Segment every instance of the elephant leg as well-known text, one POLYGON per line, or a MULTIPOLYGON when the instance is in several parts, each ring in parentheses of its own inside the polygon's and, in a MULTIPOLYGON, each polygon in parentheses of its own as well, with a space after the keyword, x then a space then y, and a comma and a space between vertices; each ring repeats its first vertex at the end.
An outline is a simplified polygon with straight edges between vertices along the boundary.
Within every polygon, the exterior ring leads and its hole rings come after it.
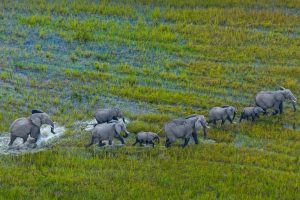
POLYGON ((274 113, 273 111, 272 115, 277 115, 280 111, 280 106, 281 102, 276 102, 274 106, 274 113))
POLYGON ((17 137, 12 135, 11 134, 9 146, 11 146, 17 137))
POLYGON ((139 141, 141 148, 143 145, 144 141, 142 140, 139 141))
POLYGON ((28 137, 29 136, 23 138, 23 144, 27 141, 28 137))
POLYGON ((171 146, 171 143, 169 139, 167 138, 165 143, 165 147, 168 148, 171 146))
POLYGON ((149 141, 151 142, 147 142, 152 145, 153 149, 155 145, 153 141, 149 141))
POLYGON ((262 108, 264 110, 263 115, 268 115, 268 113, 266 109, 262 108))
POLYGON ((102 143, 102 140, 99 140, 98 146, 100 147, 105 146, 105 143, 102 143))
POLYGON ((224 125, 225 121, 226 120, 222 119, 221 125, 224 125))
POLYGON ((119 135, 120 136, 115 137, 123 144, 125 144, 123 137, 119 135))
POLYGON ((38 140, 38 138, 34 138, 33 143, 36 143, 38 140))
POLYGON ((255 116, 252 116, 252 122, 256 121, 255 120, 255 116))
POLYGON ((112 145, 112 140, 110 139, 109 141, 109 145, 112 145))
POLYGON ((213 121, 214 125, 217 125, 217 121, 215 120, 213 121))
POLYGON ((229 115, 226 119, 231 123, 233 123, 233 121, 230 117, 229 115))
POLYGON ((150 143, 148 141, 145 142, 146 146, 150 143))
POLYGON ((95 137, 93 136, 92 135, 91 142, 84 147, 88 147, 94 144, 95 137))
POLYGON ((183 148, 186 147, 190 139, 191 138, 185 138, 184 140, 184 144, 182 146, 183 148))
POLYGON ((283 112, 283 103, 282 101, 279 105, 279 113, 282 114, 283 112))
POLYGON ((239 120, 239 124, 243 119, 244 117, 244 113, 242 113, 239 120))
POLYGON ((196 131, 193 131, 192 136, 195 142, 195 144, 199 144, 197 133, 196 131))
POLYGON ((135 142, 132 146, 135 146, 139 141, 137 138, 135 142))

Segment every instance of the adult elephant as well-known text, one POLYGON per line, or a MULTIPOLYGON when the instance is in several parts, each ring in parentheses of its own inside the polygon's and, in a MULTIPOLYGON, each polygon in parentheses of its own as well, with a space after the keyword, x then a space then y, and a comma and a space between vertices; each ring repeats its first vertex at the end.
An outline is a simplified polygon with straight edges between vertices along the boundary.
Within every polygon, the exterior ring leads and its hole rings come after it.
POLYGON ((54 135, 55 134, 54 129, 54 124, 53 122, 48 115, 42 111, 38 110, 32 110, 32 115, 26 118, 21 118, 17 119, 11 124, 10 129, 10 141, 9 146, 11 146, 17 137, 24 139, 23 140, 23 144, 27 141, 29 134, 33 139, 34 137, 34 143, 36 143, 40 135, 40 128, 43 124, 47 124, 51 126, 51 131, 54 135))
POLYGON ((115 122, 99 124, 95 126, 93 130, 91 131, 92 133, 91 142, 85 146, 88 147, 94 144, 97 139, 99 143, 98 145, 100 146, 100 147, 105 145, 105 143, 101 143, 105 140, 107 140, 109 141, 109 145, 112 145, 112 142, 113 138, 116 138, 121 141, 122 144, 124 144, 124 140, 122 136, 121 137, 121 132, 124 131, 125 133, 124 138, 128 137, 129 132, 127 131, 125 123, 119 121, 115 121, 115 122))
POLYGON ((257 106, 261 107, 264 111, 264 114, 267 114, 267 109, 272 108, 274 109, 274 112, 271 114, 275 115, 279 113, 283 113, 283 102, 286 101, 290 101, 292 104, 295 112, 296 110, 296 105, 297 99, 289 89, 286 89, 282 87, 280 87, 280 90, 274 91, 262 91, 257 94, 255 98, 255 102, 257 106))
POLYGON ((123 113, 119 108, 110 108, 108 109, 99 109, 95 112, 94 116, 98 124, 105 123, 107 123, 111 121, 112 120, 119 120, 117 119, 121 118, 125 124, 125 121, 123 113))
POLYGON ((227 119, 232 124, 236 114, 236 108, 232 106, 223 106, 221 107, 214 107, 210 109, 208 119, 209 117, 208 123, 212 123, 216 124, 218 122, 216 121, 222 120, 222 122, 221 124, 223 125, 227 119))
POLYGON ((164 125, 164 130, 166 134, 166 141, 165 145, 166 147, 170 147, 172 143, 176 141, 176 139, 181 138, 179 139, 184 139, 184 144, 181 146, 184 147, 189 143, 190 137, 194 137, 195 144, 198 144, 197 130, 201 128, 202 127, 204 131, 204 138, 208 137, 207 136, 207 127, 208 127, 204 116, 202 115, 191 115, 185 118, 181 118, 175 119, 169 122, 164 125))

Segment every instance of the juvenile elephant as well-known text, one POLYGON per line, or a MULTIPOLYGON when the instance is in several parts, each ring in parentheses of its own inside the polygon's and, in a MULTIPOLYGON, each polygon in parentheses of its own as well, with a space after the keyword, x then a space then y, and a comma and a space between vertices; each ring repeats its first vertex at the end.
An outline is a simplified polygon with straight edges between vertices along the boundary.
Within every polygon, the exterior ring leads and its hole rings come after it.
POLYGON ((222 120, 222 122, 221 124, 223 125, 227 119, 232 124, 236 114, 236 108, 232 106, 223 106, 221 107, 214 107, 210 109, 209 114, 209 119, 208 123, 214 123, 216 126, 217 121, 222 120))
POLYGON ((240 122, 244 119, 247 119, 248 121, 249 117, 252 117, 252 121, 254 121, 256 117, 259 118, 260 113, 263 113, 264 111, 261 107, 255 106, 256 107, 251 106, 253 107, 245 107, 242 112, 241 115, 239 122, 240 122))
POLYGON ((167 148, 171 146, 172 143, 176 141, 179 138, 184 139, 184 144, 181 146, 184 147, 189 143, 190 137, 194 137, 195 144, 198 144, 197 130, 201 128, 202 127, 204 131, 204 138, 208 137, 207 136, 207 127, 208 127, 204 116, 202 115, 191 115, 185 118, 181 118, 175 119, 169 122, 164 125, 164 130, 166 134, 166 141, 165 145, 167 148))
POLYGON ((136 137, 136 140, 134 144, 133 145, 134 147, 137 143, 141 143, 140 144, 141 147, 144 142, 147 146, 147 144, 151 144, 154 148, 155 144, 154 143, 155 139, 159 144, 159 137, 156 133, 150 132, 139 132, 136 137))
POLYGON ((281 114, 283 111, 283 102, 287 100, 291 102, 295 112, 296 110, 296 105, 297 99, 289 89, 286 89, 282 87, 280 87, 280 90, 274 91, 262 91, 257 94, 255 98, 255 102, 257 106, 261 107, 264 111, 264 114, 267 114, 267 109, 269 108, 273 108, 274 110, 275 111, 271 114, 275 115, 279 113, 281 114))
POLYGON ((11 124, 10 129, 10 141, 9 146, 11 146, 17 137, 22 138, 24 144, 27 140, 29 135, 33 138, 34 138, 34 143, 36 143, 40 135, 40 128, 43 124, 47 124, 51 126, 51 131, 54 135, 55 134, 54 129, 54 124, 53 122, 47 114, 42 111, 38 110, 32 110, 32 113, 30 117, 26 118, 20 118, 16 120, 11 124))
POLYGON ((85 146, 88 147, 94 144, 96 139, 98 139, 100 147, 105 145, 106 144, 101 142, 104 140, 108 140, 110 146, 112 143, 113 138, 116 138, 120 140, 122 144, 124 144, 124 140, 120 133, 124 130, 125 134, 124 138, 126 138, 127 137, 129 133, 126 128, 125 123, 117 121, 118 122, 106 123, 96 125, 92 131, 92 135, 91 142, 85 146))
POLYGON ((98 124, 105 123, 105 122, 107 123, 111 121, 112 120, 118 120, 118 118, 122 118, 123 122, 125 123, 124 115, 123 115, 122 111, 118 108, 110 108, 108 109, 99 109, 95 112, 94 116, 98 124))

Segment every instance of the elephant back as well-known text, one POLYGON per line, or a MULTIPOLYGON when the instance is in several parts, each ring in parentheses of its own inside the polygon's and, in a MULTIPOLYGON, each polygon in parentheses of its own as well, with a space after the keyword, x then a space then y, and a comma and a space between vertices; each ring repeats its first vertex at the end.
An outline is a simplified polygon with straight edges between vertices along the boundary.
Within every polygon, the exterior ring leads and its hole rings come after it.
POLYGON ((193 124, 189 123, 188 122, 186 119, 180 118, 179 119, 175 119, 165 124, 164 129, 167 135, 169 134, 173 134, 177 136, 183 135, 188 132, 192 132, 193 130, 193 124))
POLYGON ((33 125, 30 119, 28 118, 20 118, 18 119, 17 119, 11 124, 10 129, 10 133, 14 134, 15 135, 21 135, 26 134, 30 132, 33 125))

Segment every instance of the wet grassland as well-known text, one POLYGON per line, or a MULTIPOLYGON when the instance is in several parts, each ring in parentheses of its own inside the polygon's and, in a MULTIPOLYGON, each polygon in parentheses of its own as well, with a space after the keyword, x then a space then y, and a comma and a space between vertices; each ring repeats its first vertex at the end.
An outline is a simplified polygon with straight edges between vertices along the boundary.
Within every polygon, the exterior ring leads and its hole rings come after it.
POLYGON ((290 89, 299 99, 300 69, 300 4, 297 0, 281 1, 220 0, 208 1, 149 0, 109 1, 35 1, 31 0, 17 1, 0 1, 0 133, 6 134, 12 121, 18 117, 29 116, 31 107, 43 109, 58 123, 65 126, 66 132, 49 150, 31 154, 0 156, 0 197, 6 199, 14 199, 34 197, 38 199, 80 199, 84 198, 121 199, 194 199, 300 199, 300 131, 289 127, 299 127, 300 117, 299 112, 294 113, 288 103, 284 104, 284 114, 279 116, 263 116, 254 123, 250 122, 212 126, 208 133, 208 141, 201 141, 199 145, 189 145, 185 150, 175 146, 170 149, 162 148, 162 143, 156 148, 131 147, 134 135, 128 140, 126 146, 114 148, 84 148, 91 135, 75 122, 90 120, 98 107, 120 106, 130 121, 128 128, 129 132, 148 131, 158 132, 163 136, 162 125, 170 119, 195 113, 207 115, 209 107, 234 104, 241 113, 243 107, 248 106, 257 92, 261 90, 275 90, 280 85, 290 89))

